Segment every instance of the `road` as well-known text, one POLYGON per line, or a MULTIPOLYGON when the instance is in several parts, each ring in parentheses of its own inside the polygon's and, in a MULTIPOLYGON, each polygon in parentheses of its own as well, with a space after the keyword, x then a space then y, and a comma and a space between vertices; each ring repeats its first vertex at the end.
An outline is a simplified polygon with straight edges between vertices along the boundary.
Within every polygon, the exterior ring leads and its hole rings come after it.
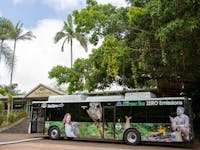
POLYGON ((94 142, 82 141, 78 141, 60 140, 55 140, 43 139, 41 140, 25 142, 24 142, 13 144, 4 145, 0 146, 0 150, 79 150, 124 150, 168 150, 187 150, 200 149, 199 147, 193 148, 174 147, 164 146, 146 145, 144 144, 136 146, 133 146, 120 143, 110 143, 94 142))

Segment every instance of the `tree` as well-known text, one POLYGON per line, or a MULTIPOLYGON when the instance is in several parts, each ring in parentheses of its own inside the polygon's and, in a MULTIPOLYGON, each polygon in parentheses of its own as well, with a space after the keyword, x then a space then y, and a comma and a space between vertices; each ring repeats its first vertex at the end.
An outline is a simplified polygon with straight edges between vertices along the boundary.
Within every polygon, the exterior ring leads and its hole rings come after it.
POLYGON ((71 66, 72 68, 73 60, 73 53, 72 49, 73 45, 73 38, 74 38, 79 41, 79 42, 81 45, 86 51, 87 53, 87 42, 83 34, 81 34, 75 31, 74 27, 73 26, 73 20, 71 15, 68 15, 67 19, 67 23, 66 21, 64 21, 64 25, 62 30, 56 34, 55 38, 54 39, 55 43, 56 43, 62 39, 64 39, 61 49, 61 51, 64 51, 64 46, 66 41, 68 41, 68 43, 70 43, 71 60, 71 66))
POLYGON ((0 18, 0 61, 1 61, 3 57, 3 59, 5 62, 5 63, 9 69, 10 71, 11 69, 11 67, 13 54, 9 46, 3 41, 8 40, 9 40, 9 39, 11 35, 12 29, 13 31, 13 26, 12 22, 9 22, 11 21, 5 18, 1 17, 0 18))
MULTIPOLYGON (((133 29, 128 36, 127 40, 129 44, 134 49, 140 49, 140 56, 139 56, 141 65, 139 66, 142 70, 144 75, 149 77, 161 81, 159 80, 177 81, 181 83, 184 90, 184 83, 186 83, 200 79, 199 78, 199 59, 200 53, 198 52, 199 46, 198 42, 200 29, 199 25, 200 19, 199 21, 200 13, 199 14, 200 7, 200 3, 195 0, 191 2, 186 0, 184 1, 173 1, 154 0, 150 1, 146 1, 142 7, 130 6, 128 14, 129 22, 133 29), (137 32, 137 34, 133 34, 133 31, 137 32), (140 29, 138 31, 135 29, 140 29)), ((142 2, 139 0, 130 0, 133 4, 136 2, 142 2)))
POLYGON ((128 23, 128 19, 126 13, 127 15, 128 8, 117 8, 114 6, 110 4, 103 5, 99 5, 95 0, 87 0, 87 6, 81 10, 80 11, 76 10, 73 11, 73 15, 75 19, 76 28, 79 33, 86 34, 91 44, 97 45, 100 40, 101 39, 102 39, 107 35, 113 36, 114 37, 118 39, 123 39, 123 38, 127 31, 128 23))
POLYGON ((4 95, 5 97, 6 93, 9 93, 13 95, 21 95, 25 93, 21 93, 20 90, 16 89, 18 88, 18 84, 14 84, 10 85, 6 86, 8 85, 0 85, 0 94, 4 95))
MULTIPOLYGON (((185 0, 181 2, 177 0, 173 1, 155 0, 148 1, 138 0, 126 0, 132 5, 126 8, 116 8, 110 4, 104 5, 100 5, 94 0, 87 0, 87 4, 86 7, 79 11, 77 10, 73 11, 73 14, 76 25, 76 29, 79 33, 86 34, 90 43, 96 45, 99 41, 99 39, 107 39, 103 42, 101 47, 93 51, 89 58, 89 62, 93 65, 89 77, 95 77, 94 82, 98 85, 106 85, 102 87, 109 86, 110 82, 117 73, 120 79, 127 79, 134 80, 134 82, 126 82, 125 85, 132 88, 136 87, 155 86, 156 81, 165 80, 175 80, 181 83, 183 88, 187 82, 194 81, 199 81, 199 76, 200 70, 199 65, 200 61, 199 44, 200 27, 199 23, 200 13, 200 3, 196 0, 192 1, 192 2, 185 0), (121 65, 123 58, 118 54, 123 54, 125 57, 124 62, 129 62, 125 65, 121 65), (121 48, 118 44, 125 42, 124 47, 121 48), (105 38, 110 36, 116 38, 114 40, 105 38), (127 67, 124 72, 123 66, 127 67), (100 83, 97 79, 101 79, 100 83), (110 81, 104 79, 111 79, 110 81), (116 47, 112 45, 118 45, 116 47), (118 48, 120 47, 121 51, 118 48)), ((96 84, 87 84, 92 86, 96 84)))
POLYGON ((131 63, 129 55, 128 49, 126 49, 125 42, 119 41, 115 38, 111 36, 107 36, 104 41, 102 45, 98 49, 94 49, 90 55, 89 59, 77 59, 74 64, 72 68, 70 68, 59 66, 54 67, 49 73, 49 78, 55 78, 59 85, 64 83, 68 84, 68 93, 72 93, 78 91, 92 91, 96 89, 104 89, 114 83, 121 85, 125 82, 131 86, 134 86, 133 78, 131 77, 131 63), (127 77, 129 76, 129 78, 123 79, 123 73, 127 77), (126 59, 126 62, 122 61, 126 59), (125 72, 122 68, 124 68, 125 72))
POLYGON ((36 38, 35 37, 31 31, 30 31, 23 33, 23 28, 22 30, 23 24, 19 21, 16 25, 11 34, 11 39, 15 40, 14 41, 13 55, 12 60, 11 70, 10 81, 10 85, 12 84, 13 74, 14 68, 15 54, 17 41, 22 40, 31 40, 32 38, 36 38))

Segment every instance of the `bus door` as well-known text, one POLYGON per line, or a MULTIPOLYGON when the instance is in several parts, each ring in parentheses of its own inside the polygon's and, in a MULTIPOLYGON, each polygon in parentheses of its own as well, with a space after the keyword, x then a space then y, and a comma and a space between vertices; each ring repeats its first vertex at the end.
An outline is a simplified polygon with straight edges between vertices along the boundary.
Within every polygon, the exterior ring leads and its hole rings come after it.
POLYGON ((43 133, 44 131, 44 123, 45 113, 45 109, 40 107, 32 107, 32 111, 31 122, 31 133, 43 133))
POLYGON ((116 121, 115 117, 116 119, 115 113, 116 115, 115 110, 116 112, 115 107, 116 106, 104 106, 103 109, 103 123, 104 139, 115 139, 115 119, 116 121))

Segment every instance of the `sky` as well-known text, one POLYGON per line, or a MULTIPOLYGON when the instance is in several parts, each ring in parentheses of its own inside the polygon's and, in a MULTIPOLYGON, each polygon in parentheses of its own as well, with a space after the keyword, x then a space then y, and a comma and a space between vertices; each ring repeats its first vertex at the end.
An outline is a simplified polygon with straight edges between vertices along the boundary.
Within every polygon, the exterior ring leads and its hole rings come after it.
MULTIPOLYGON (((15 25, 20 20, 23 24, 23 29, 24 33, 28 31, 32 31, 36 38, 30 41, 18 41, 16 49, 16 59, 13 78, 13 83, 18 83, 18 89, 22 92, 29 92, 39 84, 43 84, 50 87, 55 87, 56 83, 55 80, 48 78, 48 72, 55 66, 60 65, 70 67, 70 53, 69 49, 70 47, 67 43, 65 46, 65 51, 61 52, 62 41, 55 44, 53 40, 55 34, 61 30, 64 22, 69 14, 74 10, 79 10, 85 7, 85 0, 0 0, 0 16, 4 17, 8 19, 15 25)), ((87 53, 85 51, 80 45, 77 41, 74 41, 73 50, 74 60, 78 58, 87 58, 91 51, 92 47, 90 44, 88 47, 89 49, 87 53)), ((0 85, 9 85, 10 79, 10 72, 6 68, 2 61, 0 64, 0 85)), ((125 0, 96 0, 100 4, 105 4, 110 3, 118 7, 122 7, 127 5, 125 0)), ((10 46, 13 50, 13 43, 9 43, 10 46)))

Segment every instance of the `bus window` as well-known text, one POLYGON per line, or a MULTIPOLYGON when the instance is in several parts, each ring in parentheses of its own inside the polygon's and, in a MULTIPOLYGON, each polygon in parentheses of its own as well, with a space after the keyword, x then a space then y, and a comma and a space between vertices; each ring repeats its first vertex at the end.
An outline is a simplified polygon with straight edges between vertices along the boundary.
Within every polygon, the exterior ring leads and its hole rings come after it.
POLYGON ((128 117, 132 116, 131 110, 131 106, 119 106, 121 107, 116 107, 116 118, 117 120, 115 121, 120 122, 126 122, 126 117, 125 119, 126 115, 128 117))
POLYGON ((82 122, 93 122, 93 121, 90 117, 87 111, 88 111, 89 107, 89 103, 81 103, 80 106, 79 110, 80 109, 79 121, 82 122))
MULTIPOLYGON (((78 103, 68 103, 70 104, 65 104, 63 108, 64 114, 66 113, 70 113, 72 118, 72 121, 79 121, 80 115, 81 105, 78 103)), ((61 116, 64 117, 64 116, 65 115, 61 116)))
POLYGON ((144 106, 138 106, 140 107, 135 106, 132 106, 132 120, 130 120, 134 123, 147 123, 147 118, 146 120, 147 116, 146 109, 148 109, 144 106))
POLYGON ((63 113, 62 108, 47 108, 46 115, 47 120, 54 121, 62 121, 64 113, 63 115, 63 113))
POLYGON ((169 115, 170 117, 172 114, 172 117, 174 113, 172 109, 174 108, 175 111, 177 106, 160 106, 159 107, 155 106, 149 106, 151 107, 147 107, 147 122, 152 123, 170 123, 169 115))

